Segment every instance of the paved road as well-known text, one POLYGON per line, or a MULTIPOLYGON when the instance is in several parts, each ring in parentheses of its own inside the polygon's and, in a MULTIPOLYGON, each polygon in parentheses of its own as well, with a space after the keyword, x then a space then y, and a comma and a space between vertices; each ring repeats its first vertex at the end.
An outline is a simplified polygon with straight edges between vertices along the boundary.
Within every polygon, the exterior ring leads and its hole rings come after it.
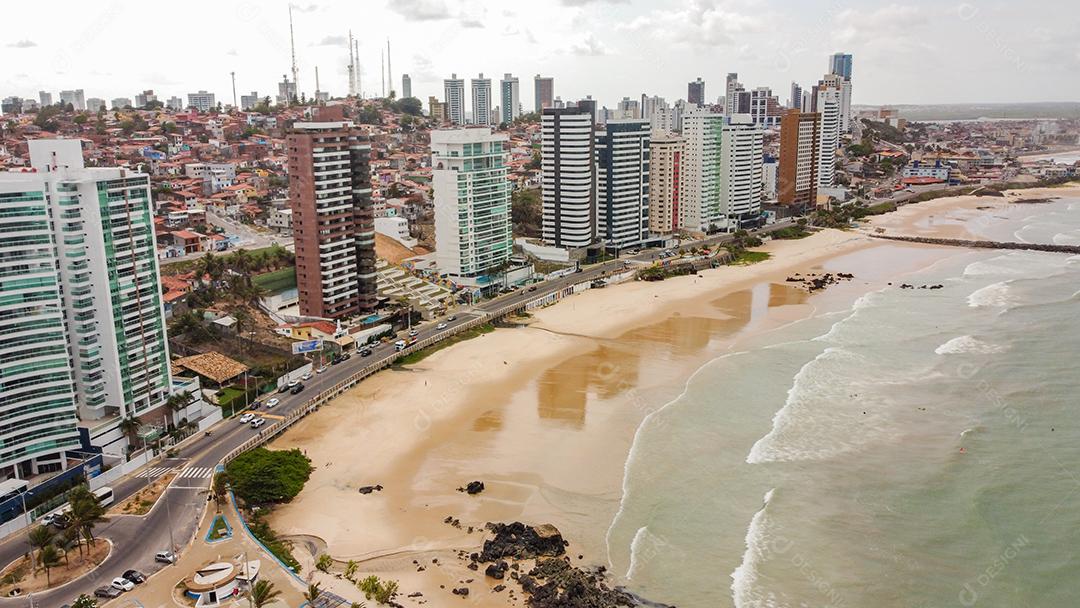
MULTIPOLYGON (((183 447, 177 457, 153 463, 141 474, 155 478, 171 470, 179 471, 164 498, 146 517, 115 516, 95 530, 97 536, 109 538, 114 544, 114 552, 99 569, 86 578, 35 598, 35 604, 42 606, 58 606, 107 583, 131 567, 150 575, 162 568, 153 561, 153 554, 170 547, 170 527, 174 549, 182 551, 194 534, 202 508, 206 504, 213 471, 224 456, 259 432, 233 417, 216 425, 209 436, 198 437, 183 447)), ((467 323, 481 315, 514 306, 563 290, 573 285, 617 272, 633 263, 649 263, 659 258, 661 250, 648 250, 635 255, 586 267, 578 272, 516 291, 482 303, 470 311, 458 313, 454 320, 443 320, 447 327, 439 330, 435 321, 416 327, 416 338, 420 340, 467 323)), ((392 360, 398 356, 393 344, 377 344, 368 358, 355 354, 348 360, 328 367, 304 383, 306 389, 297 395, 282 393, 266 396, 278 398, 280 403, 272 408, 260 408, 256 412, 273 416, 283 416, 305 404, 309 399, 330 388, 371 363, 392 360)), ((0 543, 0 564, 9 563, 28 550, 26 534, 17 534, 0 543)), ((144 475, 124 479, 112 486, 118 503, 145 486, 148 480, 144 475)), ((724 234, 681 246, 686 247, 705 244, 712 245, 730 240, 731 236, 724 234)), ((0 606, 28 606, 26 598, 19 600, 0 598, 0 606)), ((766 230, 775 230, 795 223, 788 221, 769 226, 766 230)))
MULTIPOLYGON (((219 216, 209 209, 206 212, 208 224, 225 229, 226 233, 240 236, 240 242, 233 248, 219 253, 226 254, 236 249, 241 248, 251 250, 264 248, 277 244, 291 251, 294 245, 292 237, 285 237, 269 232, 260 232, 248 225, 219 216)), ((163 266, 180 262, 198 259, 205 255, 204 252, 177 257, 160 259, 159 264, 163 266)))

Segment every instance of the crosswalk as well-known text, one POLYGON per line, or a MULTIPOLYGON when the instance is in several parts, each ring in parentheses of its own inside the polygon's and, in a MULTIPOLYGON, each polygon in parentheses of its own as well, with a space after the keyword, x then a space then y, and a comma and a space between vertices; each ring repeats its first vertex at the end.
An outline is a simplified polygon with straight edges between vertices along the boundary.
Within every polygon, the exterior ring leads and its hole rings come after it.
POLYGON ((155 479, 175 471, 177 478, 194 479, 204 479, 212 477, 214 470, 213 466, 207 467, 189 466, 161 466, 153 467, 139 474, 137 477, 155 479))

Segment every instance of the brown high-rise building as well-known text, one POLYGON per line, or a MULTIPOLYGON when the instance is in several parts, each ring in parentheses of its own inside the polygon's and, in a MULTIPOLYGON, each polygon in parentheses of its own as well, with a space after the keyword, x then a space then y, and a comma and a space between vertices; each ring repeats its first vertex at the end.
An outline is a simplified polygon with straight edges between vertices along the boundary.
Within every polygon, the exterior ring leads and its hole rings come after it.
POLYGON ((778 203, 796 206, 804 208, 816 205, 820 114, 792 109, 784 113, 781 121, 779 171, 778 176, 778 203))
POLYGON ((337 115, 326 114, 319 116, 320 122, 296 122, 287 137, 290 201, 292 212, 300 313, 304 316, 337 319, 349 318, 374 312, 376 306, 375 237, 370 177, 370 146, 365 135, 350 121, 344 120, 338 105, 337 115))

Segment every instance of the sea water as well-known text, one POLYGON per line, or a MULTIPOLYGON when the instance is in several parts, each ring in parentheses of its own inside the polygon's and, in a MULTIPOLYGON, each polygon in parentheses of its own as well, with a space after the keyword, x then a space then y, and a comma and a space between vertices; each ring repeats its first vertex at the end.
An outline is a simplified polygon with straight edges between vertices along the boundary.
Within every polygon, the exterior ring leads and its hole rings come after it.
MULTIPOLYGON (((929 267, 901 278, 916 290, 883 281, 844 306, 750 340, 706 364, 687 382, 684 393, 647 418, 638 431, 626 468, 621 504, 606 537, 612 575, 641 596, 685 607, 911 606, 1080 606, 1080 256, 1032 252, 958 250, 929 267)), ((1061 201, 998 212, 979 226, 980 231, 1041 242, 1066 242, 1080 234, 1080 201, 1061 201)))

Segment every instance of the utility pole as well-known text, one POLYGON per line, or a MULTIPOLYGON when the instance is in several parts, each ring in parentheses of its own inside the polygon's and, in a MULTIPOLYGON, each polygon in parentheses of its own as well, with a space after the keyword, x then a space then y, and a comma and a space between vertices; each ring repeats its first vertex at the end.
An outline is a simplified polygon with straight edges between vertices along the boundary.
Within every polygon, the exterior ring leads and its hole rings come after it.
POLYGON ((356 81, 357 93, 360 98, 363 99, 362 80, 362 71, 359 62, 358 41, 354 42, 355 57, 354 64, 356 72, 356 81))
POLYGON ((234 108, 239 109, 237 102, 236 86, 235 81, 235 71, 230 72, 232 84, 232 88, 233 104, 234 108))
POLYGON ((354 42, 351 29, 349 31, 349 43, 348 84, 348 91, 350 96, 357 96, 357 91, 355 57, 353 52, 354 48, 354 42))
POLYGON ((393 93, 393 79, 391 65, 391 61, 390 42, 388 37, 387 40, 386 60, 387 82, 387 88, 392 96, 393 93))
POLYGON ((25 496, 26 492, 24 490, 20 495, 22 506, 27 523, 26 530, 27 528, 27 539, 30 550, 31 564, 31 572, 36 571, 36 560, 34 556, 34 547, 30 540, 30 534, 32 526, 32 521, 26 507, 25 496))

